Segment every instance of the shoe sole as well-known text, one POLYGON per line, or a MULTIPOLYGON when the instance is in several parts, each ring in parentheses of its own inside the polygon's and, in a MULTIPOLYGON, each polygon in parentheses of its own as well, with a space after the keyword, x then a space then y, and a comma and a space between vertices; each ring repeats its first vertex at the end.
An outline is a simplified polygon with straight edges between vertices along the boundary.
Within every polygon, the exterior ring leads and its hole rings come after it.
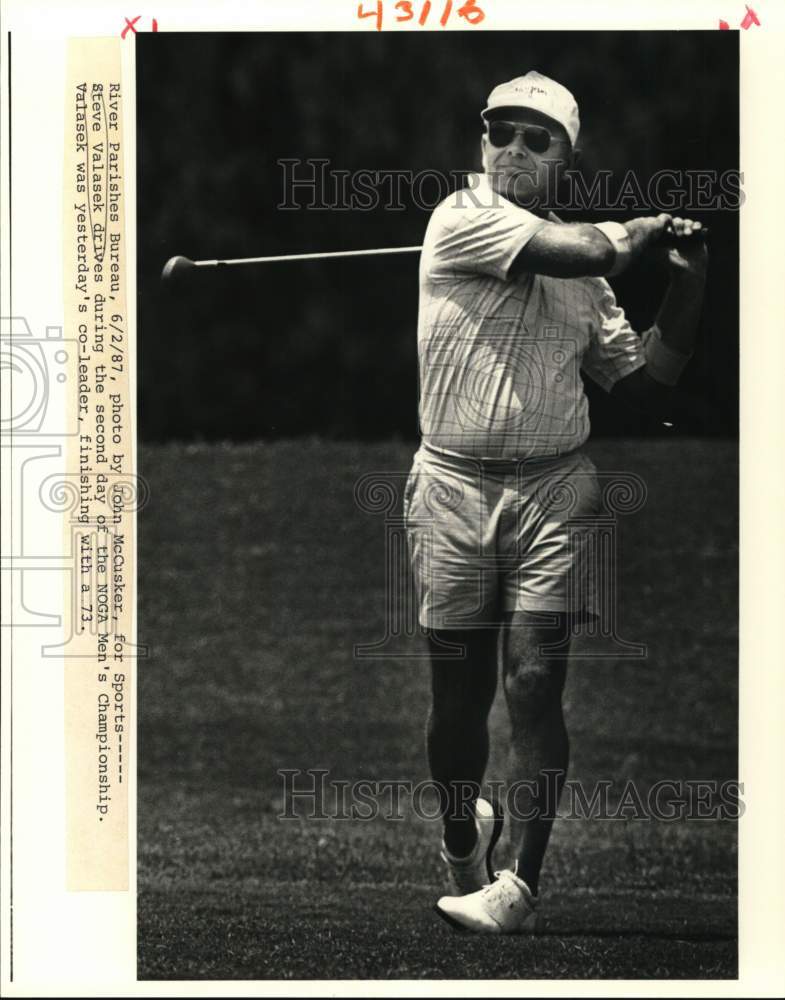
POLYGON ((504 814, 500 804, 495 798, 486 800, 491 804, 494 816, 494 823, 490 841, 486 853, 485 865, 489 883, 495 880, 495 877, 492 862, 492 854, 502 834, 504 822, 504 814))
POLYGON ((469 933, 469 929, 467 927, 456 920, 451 916, 442 911, 438 906, 438 904, 433 904, 432 910, 443 920, 455 930, 462 933, 469 933))
POLYGON ((432 908, 438 915, 441 919, 457 932, 465 934, 484 934, 488 936, 504 936, 527 935, 536 936, 543 932, 544 923, 540 914, 537 914, 533 926, 514 931, 500 931, 497 933, 490 931, 475 931, 460 922, 450 915, 440 909, 436 903, 432 908))
POLYGON ((503 831, 504 821, 504 812, 498 800, 494 798, 486 798, 485 801, 491 806, 493 815, 493 825, 489 842, 485 852, 485 868, 487 881, 486 884, 495 881, 495 874, 492 862, 492 855, 503 831))

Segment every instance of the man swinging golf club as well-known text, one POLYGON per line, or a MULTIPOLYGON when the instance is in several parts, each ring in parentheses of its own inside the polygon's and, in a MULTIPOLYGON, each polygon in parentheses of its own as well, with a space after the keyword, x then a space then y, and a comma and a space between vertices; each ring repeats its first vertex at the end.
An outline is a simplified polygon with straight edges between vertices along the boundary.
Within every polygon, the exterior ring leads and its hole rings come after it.
POLYGON ((426 740, 430 769, 442 797, 443 834, 442 855, 451 892, 437 901, 438 913, 455 925, 477 932, 514 933, 534 928, 541 868, 569 754, 561 701, 572 627, 599 611, 584 553, 569 533, 567 521, 597 515, 601 504, 595 468, 581 449, 589 434, 588 404, 579 374, 581 369, 615 397, 666 418, 671 391, 691 353, 703 294, 707 254, 699 223, 662 214, 624 223, 564 224, 543 209, 550 174, 574 166, 579 128, 578 106, 569 90, 534 71, 493 89, 484 112, 483 173, 436 208, 428 225, 420 265, 419 345, 421 442, 407 483, 404 508, 421 625, 425 627, 431 663, 432 699, 426 740), (507 801, 512 866, 493 875, 491 855, 502 828, 498 807, 478 796, 488 757, 487 719, 496 688, 499 658, 511 727, 508 789, 517 782, 515 799, 507 801), (653 326, 639 336, 631 328, 605 278, 660 255, 668 259, 671 280, 653 326))

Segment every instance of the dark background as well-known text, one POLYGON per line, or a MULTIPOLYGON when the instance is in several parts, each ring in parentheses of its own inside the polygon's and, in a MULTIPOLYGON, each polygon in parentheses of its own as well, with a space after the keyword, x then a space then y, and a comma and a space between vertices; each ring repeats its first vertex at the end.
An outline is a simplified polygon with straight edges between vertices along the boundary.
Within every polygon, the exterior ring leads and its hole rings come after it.
MULTIPOLYGON (((282 158, 327 158, 335 169, 468 171, 479 166, 480 111, 492 86, 534 68, 564 83, 578 99, 582 123, 583 171, 588 180, 600 168, 614 170, 613 191, 631 168, 643 184, 656 170, 738 170, 738 32, 429 32, 413 30, 399 33, 140 34, 136 40, 138 105, 139 432, 142 440, 245 439, 307 435, 366 440, 417 437, 417 256, 286 264, 202 272, 175 289, 161 287, 160 268, 174 254, 203 259, 420 244, 430 212, 410 205, 401 211, 278 210, 283 194, 282 158)), ((738 213, 727 210, 689 213, 710 226, 711 266, 698 350, 684 377, 675 433, 734 436, 738 427, 738 213)), ((664 276, 638 268, 613 284, 636 330, 650 325, 664 286, 664 276)), ((594 435, 663 433, 647 418, 623 410, 589 383, 594 435)), ((582 216, 623 219, 639 213, 606 211, 582 216)))

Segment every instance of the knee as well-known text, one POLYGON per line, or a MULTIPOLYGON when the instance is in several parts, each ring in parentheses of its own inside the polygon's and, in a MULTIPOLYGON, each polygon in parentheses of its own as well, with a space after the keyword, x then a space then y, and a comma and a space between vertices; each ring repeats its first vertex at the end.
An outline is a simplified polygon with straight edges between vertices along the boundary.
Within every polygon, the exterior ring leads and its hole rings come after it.
POLYGON ((484 725, 493 702, 496 688, 497 666, 495 637, 465 636, 466 660, 456 662, 433 660, 431 667, 432 704, 431 709, 431 725, 456 727, 484 725))
POLYGON ((431 726, 437 728, 447 728, 455 732, 485 725, 493 700, 493 694, 476 691, 470 693, 465 688, 447 692, 443 690, 433 695, 430 714, 431 726))
POLYGON ((476 676, 471 683, 437 684, 433 686, 430 718, 431 726, 437 728, 448 728, 457 733, 478 728, 485 725, 493 702, 495 686, 495 681, 486 680, 482 684, 476 676))
POLYGON ((504 680, 505 693, 510 709, 517 715, 523 714, 529 717, 538 717, 546 714, 560 705, 565 677, 564 664, 540 658, 535 651, 530 655, 518 655, 505 665, 504 680))

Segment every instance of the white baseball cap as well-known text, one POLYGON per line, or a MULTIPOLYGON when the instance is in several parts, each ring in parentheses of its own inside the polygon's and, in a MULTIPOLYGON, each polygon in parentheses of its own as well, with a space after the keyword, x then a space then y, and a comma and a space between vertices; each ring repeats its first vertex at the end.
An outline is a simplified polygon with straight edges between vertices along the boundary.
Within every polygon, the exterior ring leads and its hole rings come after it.
POLYGON ((487 118, 489 112, 501 108, 517 107, 528 108, 541 112, 562 125, 565 129, 574 148, 580 126, 578 107, 574 97, 569 90, 555 81, 535 71, 531 71, 522 76, 496 86, 489 95, 487 107, 482 111, 482 118, 487 118))

